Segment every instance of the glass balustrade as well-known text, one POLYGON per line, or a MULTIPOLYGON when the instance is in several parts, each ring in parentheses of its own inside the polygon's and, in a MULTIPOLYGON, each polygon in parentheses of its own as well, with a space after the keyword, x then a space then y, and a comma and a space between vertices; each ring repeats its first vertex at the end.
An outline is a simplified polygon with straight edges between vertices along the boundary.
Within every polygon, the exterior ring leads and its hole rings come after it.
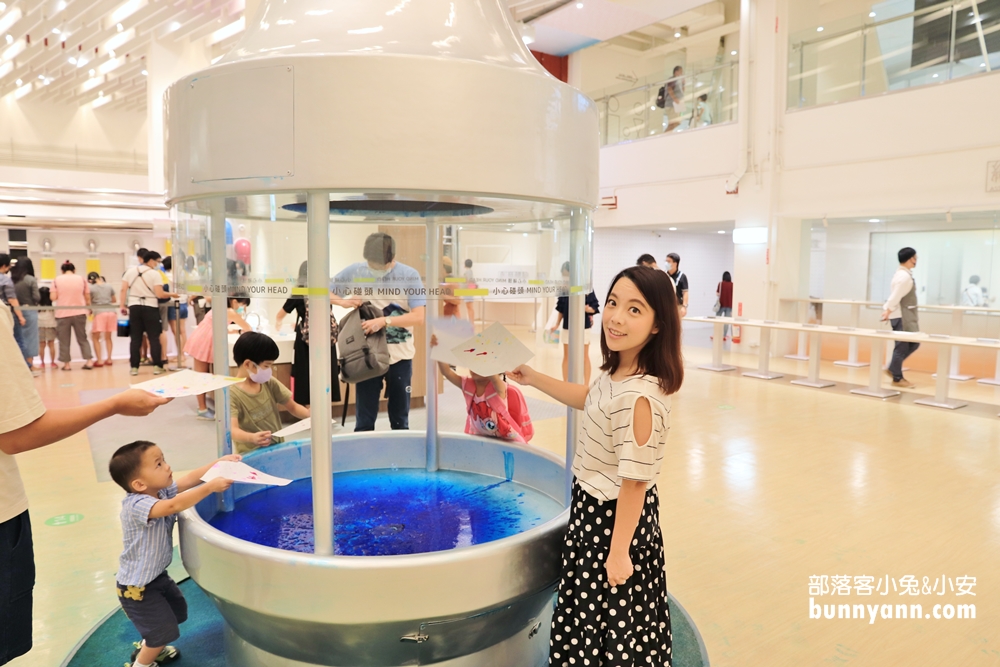
POLYGON ((1000 3, 995 0, 966 0, 935 3, 889 1, 877 4, 863 25, 836 31, 817 26, 809 39, 793 38, 789 54, 788 108, 799 108, 841 102, 988 72, 1000 67, 1000 3))
POLYGON ((601 146, 612 145, 667 133, 680 132, 715 125, 734 122, 737 118, 738 80, 738 62, 734 61, 717 67, 651 83, 602 97, 596 100, 600 115, 601 146))

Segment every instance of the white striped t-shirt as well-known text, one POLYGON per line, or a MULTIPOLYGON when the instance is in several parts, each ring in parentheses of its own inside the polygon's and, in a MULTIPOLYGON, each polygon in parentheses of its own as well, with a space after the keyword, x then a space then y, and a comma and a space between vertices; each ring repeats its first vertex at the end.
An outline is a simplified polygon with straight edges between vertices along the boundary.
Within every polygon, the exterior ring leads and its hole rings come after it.
POLYGON ((582 488, 592 496, 600 500, 617 499, 622 479, 647 482, 647 488, 652 488, 660 471, 669 430, 670 397, 662 392, 654 376, 633 376, 621 381, 613 381, 606 371, 592 384, 586 400, 573 466, 573 472, 582 488), (641 446, 635 443, 632 425, 632 411, 636 401, 640 396, 648 399, 652 414, 652 431, 648 442, 641 446))
POLYGON ((153 506, 159 501, 174 498, 179 491, 175 482, 169 487, 158 492, 157 498, 145 494, 129 493, 123 501, 120 515, 123 532, 123 552, 120 558, 119 570, 116 577, 117 583, 127 586, 144 586, 165 571, 172 559, 173 552, 172 531, 177 519, 176 515, 170 515, 150 520, 149 514, 153 506))

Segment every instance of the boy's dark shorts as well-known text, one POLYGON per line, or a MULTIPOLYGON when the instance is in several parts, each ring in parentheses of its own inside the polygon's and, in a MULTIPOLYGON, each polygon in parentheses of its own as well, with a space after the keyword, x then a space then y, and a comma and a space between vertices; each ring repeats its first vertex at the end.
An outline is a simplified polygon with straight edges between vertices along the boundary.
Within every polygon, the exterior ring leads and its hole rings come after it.
POLYGON ((0 524, 0 666, 26 653, 32 648, 32 590, 35 579, 32 536, 28 510, 0 524))
POLYGON ((180 589, 167 573, 163 572, 144 587, 126 586, 117 583, 119 600, 126 615, 149 647, 162 647, 180 638, 179 624, 187 620, 187 603, 180 589))

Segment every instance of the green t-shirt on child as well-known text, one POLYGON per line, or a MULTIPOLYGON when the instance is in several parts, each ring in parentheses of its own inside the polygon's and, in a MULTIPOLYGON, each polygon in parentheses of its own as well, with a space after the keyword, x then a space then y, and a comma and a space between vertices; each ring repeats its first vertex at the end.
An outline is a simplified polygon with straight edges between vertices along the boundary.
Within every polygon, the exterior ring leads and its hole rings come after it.
MULTIPOLYGON (((236 418, 240 429, 252 433, 267 431, 275 432, 283 429, 279 412, 279 406, 288 402, 292 397, 291 391, 275 378, 271 378, 268 382, 263 384, 259 393, 250 394, 241 389, 241 384, 233 385, 230 390, 231 417, 236 418)), ((234 440, 234 446, 237 453, 244 454, 258 448, 256 444, 234 440)))

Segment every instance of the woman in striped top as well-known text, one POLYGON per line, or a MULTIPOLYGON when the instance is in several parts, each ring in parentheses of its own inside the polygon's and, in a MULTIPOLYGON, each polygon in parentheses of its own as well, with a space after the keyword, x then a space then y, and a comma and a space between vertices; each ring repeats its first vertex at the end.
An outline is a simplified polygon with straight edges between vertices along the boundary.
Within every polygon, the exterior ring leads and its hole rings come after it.
POLYGON ((522 385, 533 386, 566 405, 585 412, 573 464, 574 479, 568 532, 562 550, 562 576, 551 631, 549 666, 586 665, 605 667, 648 665, 667 667, 671 664, 671 636, 656 482, 665 451, 669 427, 670 395, 679 390, 683 379, 679 317, 675 294, 665 273, 638 265, 623 270, 613 279, 604 309, 601 340, 603 373, 589 388, 551 378, 524 365, 507 375, 522 385))

